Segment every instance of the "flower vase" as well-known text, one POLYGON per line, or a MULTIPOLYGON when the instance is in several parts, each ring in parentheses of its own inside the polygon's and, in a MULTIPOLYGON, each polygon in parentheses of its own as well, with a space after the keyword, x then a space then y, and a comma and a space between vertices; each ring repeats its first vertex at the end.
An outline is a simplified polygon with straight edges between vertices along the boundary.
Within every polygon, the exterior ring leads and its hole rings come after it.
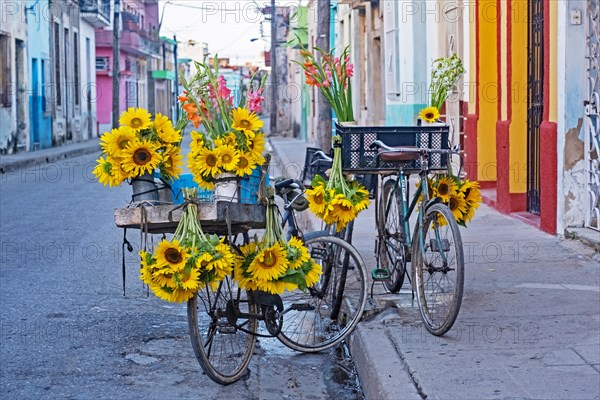
POLYGON ((214 190, 214 197, 216 201, 239 202, 239 178, 233 173, 224 172, 216 176, 214 190))
POLYGON ((132 189, 133 193, 132 198, 133 201, 147 201, 153 204, 158 201, 158 189, 156 184, 152 173, 146 173, 142 175, 131 180, 132 189))

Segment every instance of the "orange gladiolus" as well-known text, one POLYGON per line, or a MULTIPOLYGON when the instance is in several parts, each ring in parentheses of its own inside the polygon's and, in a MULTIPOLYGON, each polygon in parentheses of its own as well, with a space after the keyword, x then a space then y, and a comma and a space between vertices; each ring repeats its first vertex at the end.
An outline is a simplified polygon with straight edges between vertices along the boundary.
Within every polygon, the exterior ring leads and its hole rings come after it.
POLYGON ((201 116, 197 114, 189 113, 188 116, 188 120, 192 122, 196 129, 197 128, 198 128, 202 120, 201 116))
POLYGON ((198 111, 198 110, 195 104, 191 103, 190 103, 183 105, 183 109, 189 114, 197 113, 198 111))
POLYGON ((189 97, 185 96, 181 95, 183 96, 178 96, 178 100, 183 103, 189 101, 189 97))

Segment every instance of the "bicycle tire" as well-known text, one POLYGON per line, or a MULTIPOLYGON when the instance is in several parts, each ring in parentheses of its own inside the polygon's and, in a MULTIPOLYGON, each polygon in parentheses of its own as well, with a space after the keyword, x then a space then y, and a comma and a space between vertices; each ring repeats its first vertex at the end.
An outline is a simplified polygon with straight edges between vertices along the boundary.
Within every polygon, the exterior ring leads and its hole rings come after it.
POLYGON ((414 239, 415 247, 413 252, 415 285, 419 310, 426 329, 433 335, 440 336, 446 333, 453 325, 458 315, 462 300, 464 281, 464 257, 462 241, 458 225, 450 209, 444 204, 437 203, 429 207, 425 213, 423 228, 418 228, 414 239))
POLYGON ((400 194, 395 179, 388 179, 384 184, 382 192, 382 205, 378 210, 378 230, 379 234, 378 243, 378 254, 380 267, 387 270, 390 274, 389 278, 383 281, 387 290, 393 293, 398 293, 402 287, 406 271, 406 255, 405 243, 406 237, 401 219, 401 203, 399 198, 400 194))
POLYGON ((214 292, 209 286, 198 291, 196 295, 189 300, 187 309, 189 330, 193 349, 197 359, 205 374, 214 381, 220 384, 227 385, 235 382, 246 375, 253 352, 256 340, 256 332, 258 324, 256 318, 236 318, 237 312, 256 315, 257 307, 252 296, 237 288, 231 277, 226 277, 214 292))
POLYGON ((313 260, 321 265, 323 273, 319 282, 305 292, 301 291, 287 292, 281 296, 284 303, 284 313, 282 330, 277 337, 285 345, 297 351, 309 353, 329 349, 344 340, 354 329, 360 320, 365 307, 367 295, 367 280, 366 269, 363 259, 355 248, 338 237, 320 231, 318 235, 305 235, 305 243, 313 260), (344 275, 344 259, 348 264, 344 275))

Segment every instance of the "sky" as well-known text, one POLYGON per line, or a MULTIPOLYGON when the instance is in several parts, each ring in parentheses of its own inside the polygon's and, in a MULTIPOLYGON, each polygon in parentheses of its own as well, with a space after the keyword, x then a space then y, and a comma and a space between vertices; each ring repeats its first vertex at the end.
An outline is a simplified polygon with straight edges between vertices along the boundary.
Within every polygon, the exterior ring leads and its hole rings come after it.
POLYGON ((171 37, 176 34, 179 43, 186 43, 190 40, 208 43, 210 55, 218 54, 220 58, 229 57, 233 63, 240 64, 262 58, 262 50, 268 50, 270 46, 270 24, 260 12, 260 8, 271 1, 255 0, 161 0, 159 4, 159 20, 164 8, 164 15, 161 30, 161 35, 171 37), (261 39, 261 22, 265 37, 261 39))

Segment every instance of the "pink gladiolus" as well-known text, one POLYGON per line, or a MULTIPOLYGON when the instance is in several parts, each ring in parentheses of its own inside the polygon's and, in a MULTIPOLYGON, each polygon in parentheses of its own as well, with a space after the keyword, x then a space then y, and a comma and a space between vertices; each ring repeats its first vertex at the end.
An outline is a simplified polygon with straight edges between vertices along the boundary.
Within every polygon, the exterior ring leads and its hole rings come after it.
POLYGON ((248 94, 248 110, 252 112, 252 111, 258 114, 262 113, 262 107, 261 103, 266 99, 261 95, 262 91, 263 90, 259 90, 255 92, 249 91, 248 94))
POLYGON ((231 91, 226 85, 226 81, 223 75, 220 75, 217 80, 218 84, 217 92, 218 92, 220 98, 225 99, 229 99, 230 93, 231 95, 231 91))
POLYGON ((346 73, 348 77, 352 77, 354 72, 354 65, 352 64, 347 64, 346 69, 346 73))

